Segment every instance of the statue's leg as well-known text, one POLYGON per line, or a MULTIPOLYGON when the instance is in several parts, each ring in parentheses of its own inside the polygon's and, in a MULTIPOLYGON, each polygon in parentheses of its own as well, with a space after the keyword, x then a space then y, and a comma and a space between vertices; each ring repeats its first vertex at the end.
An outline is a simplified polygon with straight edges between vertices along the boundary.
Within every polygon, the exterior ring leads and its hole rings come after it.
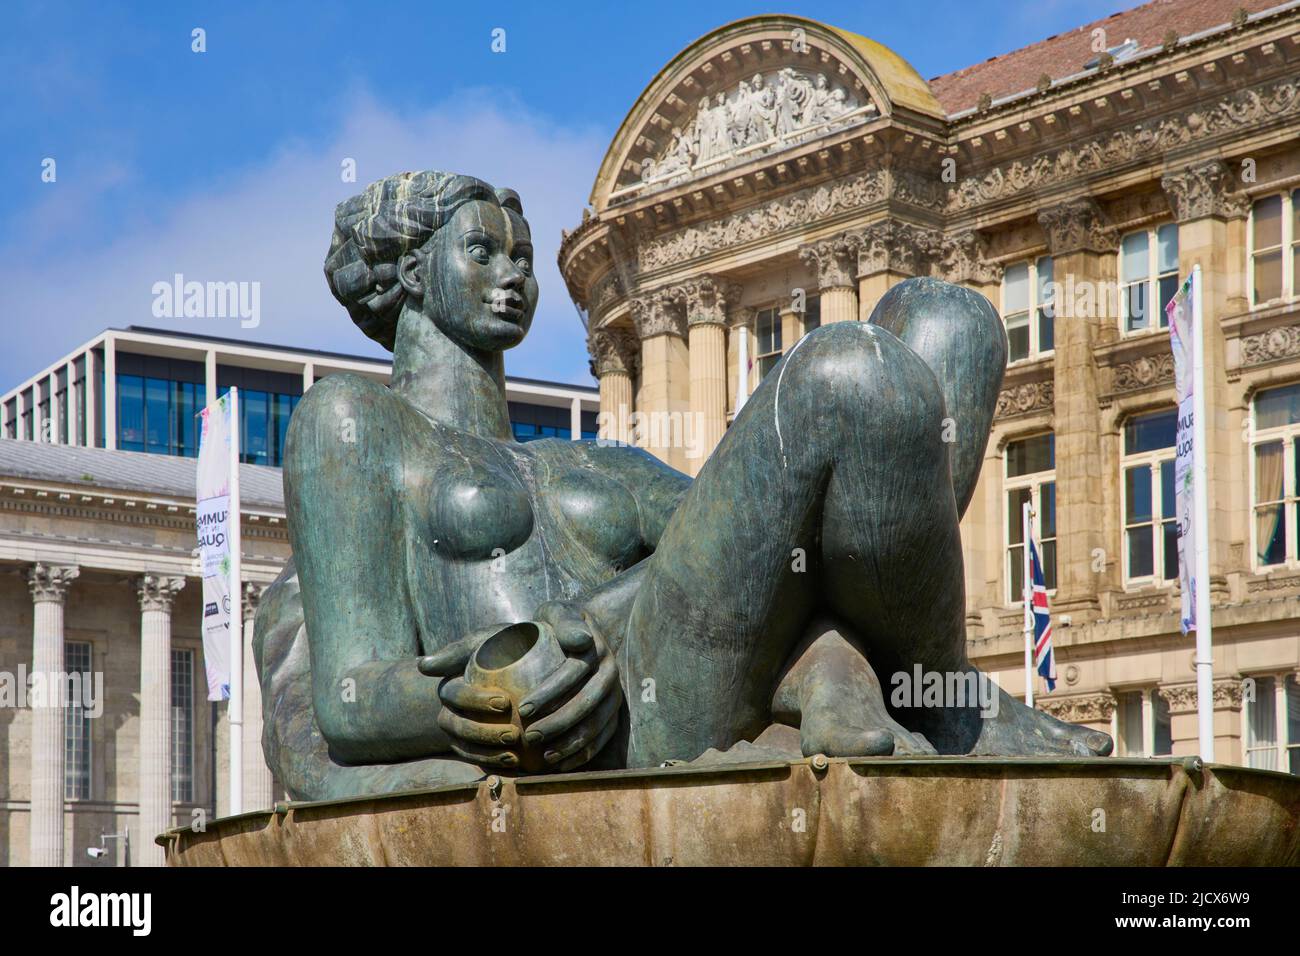
MULTIPOLYGON (((926 363, 889 331, 852 321, 825 327, 805 337, 763 381, 696 479, 659 542, 634 603, 619 658, 629 709, 628 763, 634 767, 687 758, 758 735, 770 719, 772 696, 780 672, 814 613, 827 612, 856 632, 880 677, 920 665, 926 672, 953 673, 972 671, 965 654, 963 576, 957 513, 944 440, 944 402, 939 383, 926 363)), ((971 752, 982 733, 978 711, 967 708, 917 727, 941 752, 971 752)))

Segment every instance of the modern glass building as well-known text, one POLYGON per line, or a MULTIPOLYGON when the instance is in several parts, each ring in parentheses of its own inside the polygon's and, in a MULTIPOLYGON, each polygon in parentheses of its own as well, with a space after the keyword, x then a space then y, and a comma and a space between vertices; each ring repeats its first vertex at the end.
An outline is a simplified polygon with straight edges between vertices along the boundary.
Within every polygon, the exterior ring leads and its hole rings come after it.
MULTIPOLYGON (((106 331, 0 397, 0 433, 4 438, 196 458, 198 451, 197 412, 231 387, 239 388, 242 461, 249 464, 281 466, 289 419, 306 389, 325 376, 346 370, 388 384, 390 362, 363 357, 131 326, 106 331)), ((514 434, 520 442, 549 436, 573 439, 597 437, 598 390, 508 376, 507 395, 514 434)))

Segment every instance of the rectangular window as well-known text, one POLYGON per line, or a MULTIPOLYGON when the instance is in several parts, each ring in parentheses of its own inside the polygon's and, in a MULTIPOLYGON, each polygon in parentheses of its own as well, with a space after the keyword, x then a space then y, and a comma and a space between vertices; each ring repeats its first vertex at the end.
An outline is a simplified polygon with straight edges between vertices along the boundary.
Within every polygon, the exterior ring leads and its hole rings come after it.
POLYGON ((1172 753, 1171 720, 1167 702, 1155 688, 1117 693, 1116 723, 1118 756, 1141 757, 1166 756, 1172 753))
POLYGON ((172 648, 171 656, 171 800, 178 802, 194 802, 194 717, 193 650, 172 648))
POLYGON ((1125 579, 1131 583, 1155 583, 1177 580, 1177 519, 1174 476, 1175 472, 1174 449, 1178 414, 1171 410, 1132 417, 1124 425, 1124 457, 1122 465, 1125 531, 1125 579))
POLYGON ((816 295, 811 295, 806 298, 804 320, 804 330, 805 334, 820 326, 821 322, 820 313, 820 296, 816 295))
POLYGON ((1300 383, 1259 391, 1254 400, 1254 430, 1251 463, 1253 475, 1251 480, 1255 566, 1261 568, 1283 565, 1296 560, 1297 520, 1297 463, 1300 447, 1296 439, 1300 431, 1300 383))
POLYGON ((1178 290, 1179 280, 1178 226, 1171 223, 1153 229, 1130 233, 1122 238, 1119 259, 1122 328, 1126 333, 1167 326, 1166 307, 1178 290))
POLYGON ((69 704, 64 711, 64 796, 68 799, 89 799, 91 795, 91 716, 85 705, 85 688, 89 687, 93 678, 92 644, 88 642, 69 642, 64 643, 64 670, 69 675, 80 675, 72 686, 80 688, 81 694, 69 694, 69 704))
POLYGON ((1056 546, 1054 436, 1050 433, 1008 443, 1005 455, 1005 468, 1007 600, 1012 605, 1023 601, 1025 549, 1023 518, 1023 504, 1031 503, 1033 529, 1040 547, 1045 583, 1049 591, 1056 587, 1056 546))
POLYGON ((74 381, 76 396, 76 404, 75 415, 77 442, 80 447, 85 447, 87 443, 87 390, 88 384, 85 373, 85 356, 76 358, 74 365, 74 381))
POLYGON ((756 316, 756 343, 758 376, 760 380, 779 362, 782 354, 782 320, 777 308, 760 309, 756 316))
POLYGON ((1055 307, 1052 294, 1054 270, 1052 258, 1046 256, 1008 266, 1004 271, 1002 291, 1002 313, 1008 337, 1009 361, 1018 361, 1050 352, 1054 349, 1054 329, 1055 307))
POLYGON ((1244 703, 1246 731, 1245 748, 1247 766, 1260 769, 1277 770, 1300 775, 1300 687, 1294 674, 1285 675, 1254 677, 1254 695, 1247 695, 1244 703))
POLYGON ((1253 287, 1253 304, 1260 305, 1279 299, 1283 296, 1283 195, 1274 195, 1257 200, 1253 205, 1251 213, 1251 231, 1253 287))

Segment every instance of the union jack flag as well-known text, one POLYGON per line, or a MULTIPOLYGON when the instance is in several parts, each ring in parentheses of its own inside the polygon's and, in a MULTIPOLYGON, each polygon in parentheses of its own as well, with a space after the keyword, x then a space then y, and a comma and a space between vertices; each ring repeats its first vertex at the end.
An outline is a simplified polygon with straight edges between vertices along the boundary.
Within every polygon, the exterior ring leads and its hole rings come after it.
POLYGON ((1044 576, 1037 546, 1031 533, 1028 543, 1031 557, 1032 608, 1034 628, 1034 661, 1037 672, 1045 679, 1049 691, 1054 690, 1057 677, 1052 642, 1052 632, 1051 619, 1044 576))

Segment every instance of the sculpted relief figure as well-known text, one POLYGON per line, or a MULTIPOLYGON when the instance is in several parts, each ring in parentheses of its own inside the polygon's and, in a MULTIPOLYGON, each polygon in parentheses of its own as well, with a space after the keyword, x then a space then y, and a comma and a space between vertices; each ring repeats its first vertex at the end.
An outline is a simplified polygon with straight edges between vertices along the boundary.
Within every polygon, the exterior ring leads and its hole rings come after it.
POLYGON ((294 558, 260 603, 254 650, 263 688, 266 755, 294 798, 324 799, 473 780, 488 772, 561 772, 578 768, 656 767, 668 761, 727 759, 738 752, 825 755, 1108 753, 1110 738, 1032 711, 994 688, 992 699, 938 700, 894 693, 898 675, 935 674, 980 679, 966 657, 960 517, 973 492, 1005 364, 1007 342, 998 316, 982 296, 932 280, 911 280, 888 294, 871 321, 827 325, 806 336, 762 382, 693 482, 637 448, 550 439, 521 444, 511 437, 502 356, 528 334, 538 294, 529 229, 519 196, 470 177, 431 171, 391 176, 338 206, 325 272, 330 289, 360 329, 395 353, 390 387, 350 373, 328 376, 306 392, 289 425, 283 480, 294 558), (947 415, 956 419, 956 442, 945 441, 947 415))
POLYGON ((856 108, 842 87, 832 88, 825 74, 818 74, 815 80, 790 66, 776 72, 771 80, 758 73, 748 80, 741 80, 730 99, 725 91, 715 93, 712 101, 706 96, 700 99, 693 119, 685 128, 686 145, 681 144, 677 126, 667 149, 657 160, 647 160, 643 180, 648 182, 677 181, 688 177, 692 166, 704 166, 730 158, 740 150, 765 144, 771 149, 795 141, 808 132, 835 122, 856 108))

